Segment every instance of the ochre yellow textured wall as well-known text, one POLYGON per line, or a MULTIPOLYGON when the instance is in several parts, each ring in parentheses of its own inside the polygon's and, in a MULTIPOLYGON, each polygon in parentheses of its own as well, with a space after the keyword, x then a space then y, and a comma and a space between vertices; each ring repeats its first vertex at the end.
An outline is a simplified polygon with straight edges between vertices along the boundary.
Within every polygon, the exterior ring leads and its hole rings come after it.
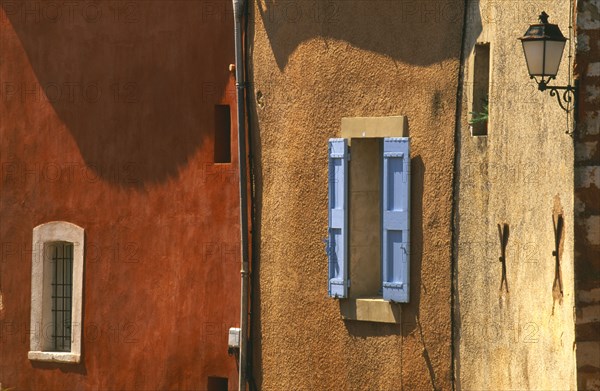
POLYGON ((257 177, 257 216, 255 249, 260 263, 254 265, 253 337, 254 345, 254 374, 260 390, 300 389, 311 390, 375 389, 451 389, 451 209, 455 114, 462 26, 462 1, 415 3, 387 1, 282 2, 278 1, 258 1, 252 10, 251 40, 251 128, 255 170, 257 177), (327 139, 340 136, 341 117, 407 115, 412 143, 411 303, 403 306, 402 325, 394 325, 341 320, 338 301, 327 297, 327 259, 322 241, 327 235, 327 139))
MULTIPOLYGON (((519 39, 543 10, 550 15, 550 23, 557 23, 566 37, 569 32, 569 2, 551 1, 538 4, 523 2, 471 1, 468 11, 467 46, 472 48, 476 41, 490 43, 491 60, 488 137, 472 137, 469 130, 473 65, 470 57, 466 57, 465 79, 460 132, 458 187, 455 223, 457 246, 455 313, 455 360, 457 389, 472 390, 507 389, 576 390, 574 330, 573 221, 573 138, 565 133, 572 124, 553 96, 537 91, 536 81, 530 80, 519 39), (506 279, 509 291, 501 290, 502 270, 498 224, 508 224, 509 236, 506 248, 506 279), (554 221, 560 214, 564 221, 559 250, 562 296, 556 276, 554 221)), ((567 45, 555 85, 567 85, 569 70, 567 45)))

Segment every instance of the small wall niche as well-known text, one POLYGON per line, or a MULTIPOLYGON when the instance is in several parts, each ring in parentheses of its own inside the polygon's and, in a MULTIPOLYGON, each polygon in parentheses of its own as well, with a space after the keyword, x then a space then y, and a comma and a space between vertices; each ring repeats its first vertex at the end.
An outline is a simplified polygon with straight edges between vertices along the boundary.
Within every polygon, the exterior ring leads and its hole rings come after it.
POLYGON ((472 136, 484 136, 488 134, 488 115, 489 103, 490 81, 490 42, 484 42, 475 44, 474 52, 473 71, 472 96, 472 103, 469 115, 469 123, 472 128, 472 136))
POLYGON ((218 377, 208 377, 207 382, 207 391, 228 391, 228 378, 218 377))
POLYGON ((215 105, 214 132, 214 163, 231 163, 231 111, 229 105, 215 105))

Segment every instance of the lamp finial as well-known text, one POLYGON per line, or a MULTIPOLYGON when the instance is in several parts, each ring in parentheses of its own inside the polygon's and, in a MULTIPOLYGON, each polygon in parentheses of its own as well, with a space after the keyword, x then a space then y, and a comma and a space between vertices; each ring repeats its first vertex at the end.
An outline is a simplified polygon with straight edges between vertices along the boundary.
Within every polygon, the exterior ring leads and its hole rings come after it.
POLYGON ((539 19, 542 24, 548 24, 548 20, 549 16, 545 11, 541 11, 543 12, 539 15, 539 19))

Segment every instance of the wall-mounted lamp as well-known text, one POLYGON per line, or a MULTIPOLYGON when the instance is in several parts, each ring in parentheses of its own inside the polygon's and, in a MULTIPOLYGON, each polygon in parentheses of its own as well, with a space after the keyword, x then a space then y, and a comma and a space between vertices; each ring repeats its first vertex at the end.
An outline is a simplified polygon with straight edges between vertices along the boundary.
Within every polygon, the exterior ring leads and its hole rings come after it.
POLYGON ((556 96, 559 104, 563 110, 570 112, 576 105, 576 100, 578 84, 578 80, 575 80, 574 86, 569 85, 565 86, 549 86, 548 83, 555 78, 559 68, 566 40, 559 28, 558 25, 548 23, 548 15, 543 11, 539 17, 540 23, 531 25, 530 26, 523 37, 519 38, 522 42, 524 53, 526 60, 530 77, 536 80, 540 91, 550 90, 550 96, 556 96), (561 94, 559 90, 563 91, 561 94))

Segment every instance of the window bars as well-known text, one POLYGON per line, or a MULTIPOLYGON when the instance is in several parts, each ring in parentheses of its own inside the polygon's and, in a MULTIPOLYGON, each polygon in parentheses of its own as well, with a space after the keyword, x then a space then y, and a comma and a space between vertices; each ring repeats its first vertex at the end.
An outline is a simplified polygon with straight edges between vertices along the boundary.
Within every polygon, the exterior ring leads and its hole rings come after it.
POLYGON ((67 352, 71 350, 71 318, 72 306, 73 264, 73 244, 65 242, 56 242, 52 244, 52 297, 52 315, 53 319, 52 336, 52 346, 54 351, 62 351, 67 352))

